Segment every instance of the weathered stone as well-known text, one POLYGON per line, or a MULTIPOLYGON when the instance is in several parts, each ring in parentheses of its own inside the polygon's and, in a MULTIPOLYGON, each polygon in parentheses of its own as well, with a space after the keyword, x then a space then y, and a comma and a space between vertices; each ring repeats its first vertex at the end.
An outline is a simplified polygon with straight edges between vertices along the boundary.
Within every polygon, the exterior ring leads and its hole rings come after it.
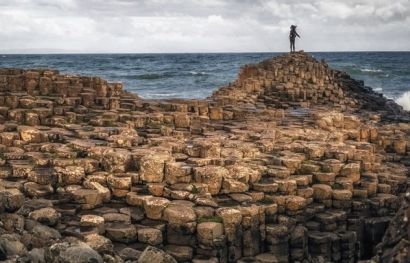
POLYGON ((113 241, 124 243, 128 244, 129 243, 135 242, 137 239, 137 231, 134 225, 121 223, 107 223, 106 226, 106 236, 113 241))
POLYGON ((224 177, 225 177, 229 174, 228 170, 222 167, 218 166, 206 166, 202 167, 198 167, 194 169, 195 177, 195 181, 198 183, 204 183, 208 185, 208 189, 210 194, 214 195, 218 194, 222 186, 222 182, 224 177))
POLYGON ((29 214, 30 218, 39 222, 46 225, 52 226, 56 225, 59 221, 61 217, 61 214, 57 212, 54 208, 48 207, 47 208, 43 208, 36 210, 35 210, 29 214))
POLYGON ((164 209, 171 203, 168 199, 159 197, 150 197, 143 200, 143 206, 146 214, 148 218, 158 220, 162 218, 164 209))
POLYGON ((138 230, 138 241, 144 243, 154 246, 162 244, 163 240, 162 232, 160 230, 153 228, 143 228, 138 230))
POLYGON ((165 165, 165 180, 168 184, 185 183, 190 183, 191 179, 192 167, 187 165, 186 163, 180 162, 167 162, 165 165))
POLYGON ((151 153, 146 155, 141 158, 140 163, 140 176, 141 180, 150 183, 159 183, 163 181, 164 176, 165 162, 169 160, 170 160, 170 156, 165 153, 158 152, 154 153, 151 153))
POLYGON ((58 177, 58 182, 64 185, 77 184, 81 184, 81 183, 85 176, 85 173, 83 168, 78 166, 68 166, 66 167, 55 167, 55 171, 58 177))
POLYGON ((23 205, 24 199, 24 195, 17 189, 12 188, 10 189, 6 189, 0 190, 0 201, 1 199, 5 209, 10 212, 13 212, 18 209, 23 205))
POLYGON ((95 227, 98 231, 99 234, 103 234, 105 231, 105 220, 103 217, 95 215, 82 215, 80 221, 80 226, 85 227, 95 227))
POLYGON ((193 257, 193 248, 191 247, 185 246, 167 245, 164 250, 179 262, 184 262, 191 261, 193 257))
POLYGON ((113 245, 111 241, 107 238, 103 236, 96 234, 90 234, 85 236, 84 240, 86 244, 96 251, 101 254, 105 254, 106 253, 111 254, 113 251, 113 245))
POLYGON ((150 246, 148 246, 143 252, 140 256, 138 260, 138 263, 150 263, 154 262, 163 263, 177 263, 177 262, 172 256, 157 248, 150 246))
POLYGON ((332 197, 332 188, 328 185, 320 184, 316 184, 312 186, 312 187, 314 191, 313 197, 317 200, 324 200, 331 199, 332 197))
POLYGON ((184 224, 191 222, 196 222, 196 214, 193 208, 187 206, 172 204, 172 203, 166 207, 163 213, 163 219, 167 221, 168 223, 173 224, 179 225, 184 224))
POLYGON ((86 263, 91 262, 102 263, 103 261, 102 257, 94 250, 90 246, 85 243, 81 242, 77 242, 73 244, 65 243, 57 243, 51 246, 46 250, 45 255, 46 262, 56 262, 79 263, 86 263))
POLYGON ((286 209, 290 211, 295 211, 300 210, 305 208, 306 204, 306 199, 302 197, 296 196, 290 196, 286 198, 286 209))
POLYGON ((102 204, 103 202, 103 197, 100 193, 100 192, 96 190, 86 189, 78 189, 73 192, 72 191, 72 196, 75 202, 81 205, 83 209, 92 209, 102 204))
POLYGON ((224 232, 223 224, 222 223, 210 222, 205 222, 197 225, 197 230, 198 242, 203 245, 208 246, 213 246, 215 241, 213 240, 217 240, 220 239, 224 232))

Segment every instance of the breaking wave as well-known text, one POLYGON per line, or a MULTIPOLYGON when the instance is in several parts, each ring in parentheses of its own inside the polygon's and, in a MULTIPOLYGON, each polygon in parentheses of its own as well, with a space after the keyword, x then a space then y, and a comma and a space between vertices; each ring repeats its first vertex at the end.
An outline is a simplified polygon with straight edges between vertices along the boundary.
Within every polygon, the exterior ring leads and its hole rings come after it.
POLYGON ((402 106, 405 110, 410 111, 410 91, 409 91, 407 92, 406 92, 400 96, 400 97, 396 99, 396 103, 397 103, 402 106))
POLYGON ((369 68, 361 68, 360 71, 363 72, 378 73, 383 72, 383 71, 379 69, 369 68))

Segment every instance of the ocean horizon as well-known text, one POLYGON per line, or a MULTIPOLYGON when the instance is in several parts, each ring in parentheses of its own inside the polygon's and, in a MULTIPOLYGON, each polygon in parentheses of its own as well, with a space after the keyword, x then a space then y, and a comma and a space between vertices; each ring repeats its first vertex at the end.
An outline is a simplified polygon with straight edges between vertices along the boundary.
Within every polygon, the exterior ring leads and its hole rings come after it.
MULTIPOLYGON (((143 98, 150 99, 167 99, 171 98, 200 99, 208 97, 217 89, 235 80, 240 68, 247 64, 256 63, 287 52, 214 52, 212 53, 66 53, 36 54, 0 54, 0 67, 37 68, 50 68, 59 70, 62 74, 72 74, 98 76, 113 82, 122 82, 126 90, 136 93, 143 98)), ((402 105, 406 110, 410 110, 410 51, 335 51, 333 52, 307 52, 317 59, 324 59, 332 68, 344 71, 356 79, 364 81, 365 85, 402 105)))

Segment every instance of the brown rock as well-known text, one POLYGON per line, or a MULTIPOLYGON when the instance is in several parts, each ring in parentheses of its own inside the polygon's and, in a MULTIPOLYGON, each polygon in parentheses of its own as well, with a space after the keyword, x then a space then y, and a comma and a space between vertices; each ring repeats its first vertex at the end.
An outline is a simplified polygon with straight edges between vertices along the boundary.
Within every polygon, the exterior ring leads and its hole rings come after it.
POLYGON ((138 241, 144 243, 155 246, 158 245, 162 244, 163 240, 162 232, 160 230, 153 228, 143 228, 138 230, 138 241))
POLYGON ((223 179, 225 177, 229 174, 228 170, 223 167, 217 166, 210 165, 202 167, 198 167, 194 169, 195 179, 196 183, 204 183, 208 185, 208 189, 210 194, 214 195, 218 194, 221 188, 223 179))
POLYGON ((163 217, 163 212, 165 209, 170 203, 169 199, 158 197, 148 197, 150 198, 145 198, 143 202, 143 206, 147 217, 151 219, 159 220, 163 217))
POLYGON ((313 196, 315 200, 324 200, 331 199, 332 197, 332 189, 329 185, 321 184, 316 184, 312 186, 314 192, 313 196))

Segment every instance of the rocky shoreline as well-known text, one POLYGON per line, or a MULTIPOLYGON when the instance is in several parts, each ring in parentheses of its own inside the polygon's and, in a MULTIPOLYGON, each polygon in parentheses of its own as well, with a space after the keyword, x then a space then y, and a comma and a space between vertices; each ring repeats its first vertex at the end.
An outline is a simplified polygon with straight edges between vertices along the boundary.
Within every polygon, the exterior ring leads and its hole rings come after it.
POLYGON ((354 262, 367 260, 373 262, 409 262, 409 198, 410 136, 409 113, 344 73, 332 69, 303 52, 297 52, 243 67, 236 81, 219 89, 207 100, 144 100, 124 90, 121 84, 108 82, 97 77, 67 76, 53 70, 0 69, 0 261, 11 262, 261 262, 354 262))

